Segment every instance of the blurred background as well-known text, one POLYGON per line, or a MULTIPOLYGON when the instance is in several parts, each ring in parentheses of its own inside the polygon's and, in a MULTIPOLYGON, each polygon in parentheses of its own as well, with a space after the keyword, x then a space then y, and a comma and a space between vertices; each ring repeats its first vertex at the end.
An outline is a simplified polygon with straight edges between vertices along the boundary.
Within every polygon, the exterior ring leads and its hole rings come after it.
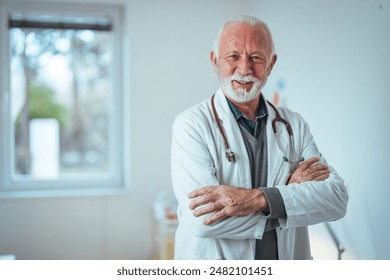
POLYGON ((176 226, 175 201, 171 191, 170 164, 171 125, 176 115, 185 109, 211 96, 219 87, 209 59, 209 54, 220 26, 229 18, 244 14, 256 16, 265 21, 273 33, 278 60, 264 90, 264 95, 273 102, 299 112, 309 124, 320 151, 345 180, 350 194, 348 213, 341 221, 310 226, 314 259, 390 259, 390 243, 387 234, 390 229, 389 207, 390 189, 387 181, 390 129, 390 82, 389 75, 390 55, 390 0, 340 0, 336 1, 304 0, 293 1, 283 0, 206 0, 193 1, 171 0, 81 0, 11 1, 1 0, 1 79, 1 105, 0 258, 35 259, 172 259, 173 235, 176 226))

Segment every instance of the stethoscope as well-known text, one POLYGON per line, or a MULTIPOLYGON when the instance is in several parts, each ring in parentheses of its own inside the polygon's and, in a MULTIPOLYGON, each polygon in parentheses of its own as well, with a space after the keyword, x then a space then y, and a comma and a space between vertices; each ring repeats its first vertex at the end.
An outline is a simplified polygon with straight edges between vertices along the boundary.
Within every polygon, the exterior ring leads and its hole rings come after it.
MULTIPOLYGON (((272 122, 272 126, 273 132, 277 141, 278 146, 283 156, 283 161, 284 161, 290 164, 290 173, 294 172, 298 166, 300 162, 304 161, 304 157, 298 157, 295 150, 294 140, 293 135, 293 131, 289 122, 283 118, 281 116, 275 106, 271 103, 267 101, 268 103, 273 109, 275 113, 275 117, 272 122), (289 137, 289 143, 290 147, 289 152, 289 156, 287 157, 286 153, 283 152, 282 146, 280 142, 279 135, 278 131, 276 126, 277 122, 283 123, 286 127, 289 137)), ((233 162, 236 160, 234 152, 230 148, 215 107, 214 100, 215 95, 213 95, 211 99, 212 111, 218 127, 219 132, 224 143, 225 148, 226 152, 226 157, 229 162, 233 162)))

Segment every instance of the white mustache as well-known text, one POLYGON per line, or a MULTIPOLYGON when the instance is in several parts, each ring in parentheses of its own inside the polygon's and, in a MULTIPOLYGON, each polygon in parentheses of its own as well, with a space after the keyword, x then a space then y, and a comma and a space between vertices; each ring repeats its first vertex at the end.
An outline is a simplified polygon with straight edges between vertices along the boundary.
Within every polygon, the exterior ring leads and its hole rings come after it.
POLYGON ((238 73, 234 73, 233 75, 228 78, 231 81, 236 81, 242 83, 247 83, 251 82, 256 83, 256 82, 260 83, 260 80, 255 77, 251 76, 253 75, 242 76, 242 75, 238 73))

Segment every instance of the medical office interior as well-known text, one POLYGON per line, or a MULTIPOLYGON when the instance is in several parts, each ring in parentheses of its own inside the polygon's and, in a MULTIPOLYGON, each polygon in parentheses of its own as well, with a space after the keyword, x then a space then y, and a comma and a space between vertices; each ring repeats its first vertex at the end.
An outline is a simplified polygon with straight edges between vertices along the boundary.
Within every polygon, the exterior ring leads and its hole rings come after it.
POLYGON ((390 259, 389 179, 390 99, 389 67, 390 63, 390 0, 384 0, 313 0, 239 0, 204 0, 194 1, 172 0, 79 0, 13 1, 1 0, 1 71, 1 97, 0 246, 0 259, 171 259, 173 252, 176 203, 171 189, 170 162, 171 126, 176 115, 185 109, 211 96, 218 89, 218 82, 209 59, 211 47, 222 23, 233 16, 246 14, 261 18, 268 24, 273 34, 278 60, 263 93, 270 101, 300 113, 309 124, 320 151, 346 182, 350 196, 347 215, 342 220, 310 226, 313 259, 390 259), (104 31, 59 32, 55 26, 50 33, 43 33, 44 27, 34 29, 20 24, 24 20, 41 18, 43 23, 63 22, 88 24, 96 18, 101 21, 91 27, 103 26, 104 31), (33 103, 33 91, 37 106, 54 108, 50 116, 31 118, 26 124, 26 101, 33 103), (19 153, 23 143, 39 156, 30 160, 27 168, 19 153), (51 50, 42 51, 42 36, 58 36, 51 50), (71 42, 85 42, 82 52, 70 47, 71 42), (29 140, 23 139, 23 124, 28 129, 29 140), (30 99, 26 97, 27 82, 30 99))

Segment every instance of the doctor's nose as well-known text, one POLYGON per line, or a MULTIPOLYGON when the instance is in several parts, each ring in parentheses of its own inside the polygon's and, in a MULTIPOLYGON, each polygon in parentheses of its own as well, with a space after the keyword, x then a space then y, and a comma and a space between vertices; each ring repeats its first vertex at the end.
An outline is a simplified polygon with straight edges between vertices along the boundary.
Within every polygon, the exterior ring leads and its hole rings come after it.
POLYGON ((243 76, 245 76, 253 73, 252 68, 252 61, 250 59, 246 58, 241 58, 237 66, 237 72, 243 76))

